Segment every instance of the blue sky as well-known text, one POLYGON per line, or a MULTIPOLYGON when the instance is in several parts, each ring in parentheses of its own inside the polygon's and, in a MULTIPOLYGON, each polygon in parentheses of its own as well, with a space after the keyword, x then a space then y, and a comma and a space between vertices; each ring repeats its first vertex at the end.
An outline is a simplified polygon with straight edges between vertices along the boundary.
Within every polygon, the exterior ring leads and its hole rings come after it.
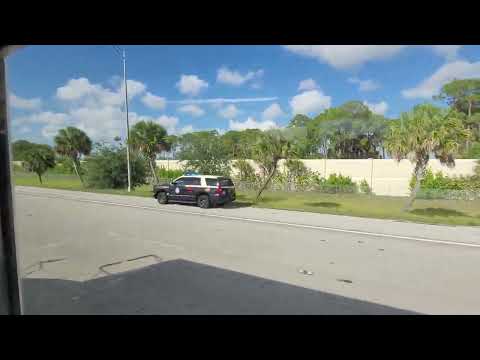
MULTIPOLYGON (((169 132, 178 134, 194 130, 213 129, 223 131, 256 127, 262 129, 285 126, 296 112, 314 116, 330 107, 337 106, 349 100, 363 100, 374 111, 393 119, 419 102, 430 101, 443 84, 455 78, 480 77, 480 46, 441 45, 437 46, 355 45, 249 46, 126 46, 129 107, 132 123, 142 120, 152 120, 165 126, 169 132)), ((92 46, 29 46, 18 51, 9 57, 7 62, 13 139, 26 139, 50 144, 58 129, 70 125, 82 128, 95 140, 111 140, 118 135, 123 137, 125 132, 121 82, 122 70, 121 59, 111 46, 96 45, 92 46)))

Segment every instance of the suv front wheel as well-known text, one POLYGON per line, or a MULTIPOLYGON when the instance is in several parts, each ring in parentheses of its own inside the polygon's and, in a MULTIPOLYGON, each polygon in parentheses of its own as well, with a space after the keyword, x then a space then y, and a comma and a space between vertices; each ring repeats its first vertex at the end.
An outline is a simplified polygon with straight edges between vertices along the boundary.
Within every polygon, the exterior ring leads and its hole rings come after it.
POLYGON ((167 204, 168 202, 168 200, 166 192, 162 191, 157 194, 157 200, 159 204, 167 204))
POLYGON ((208 196, 209 195, 202 194, 204 195, 200 195, 197 200, 197 203, 200 208, 206 209, 210 207, 210 200, 208 196))

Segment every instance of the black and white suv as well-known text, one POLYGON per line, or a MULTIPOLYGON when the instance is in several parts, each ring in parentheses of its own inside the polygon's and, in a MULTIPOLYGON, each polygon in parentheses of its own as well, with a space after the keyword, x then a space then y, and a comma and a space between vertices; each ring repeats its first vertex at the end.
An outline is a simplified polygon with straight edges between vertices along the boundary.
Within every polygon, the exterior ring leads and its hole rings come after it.
POLYGON ((184 175, 167 184, 154 185, 153 190, 154 196, 160 204, 167 204, 168 202, 191 203, 195 203, 202 208, 207 208, 228 203, 234 201, 236 198, 235 188, 234 184, 230 178, 210 175, 184 175))

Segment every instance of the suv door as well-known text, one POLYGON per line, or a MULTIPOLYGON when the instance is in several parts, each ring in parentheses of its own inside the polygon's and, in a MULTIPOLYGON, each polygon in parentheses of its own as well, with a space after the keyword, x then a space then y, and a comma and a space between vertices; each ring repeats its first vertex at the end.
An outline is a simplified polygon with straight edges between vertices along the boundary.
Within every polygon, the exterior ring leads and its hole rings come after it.
POLYGON ((182 177, 175 180, 170 184, 169 189, 169 199, 173 200, 174 201, 181 201, 182 197, 181 192, 185 185, 185 177, 182 177))
POLYGON ((198 177, 184 177, 184 184, 185 185, 180 188, 179 198, 180 197, 179 201, 190 202, 195 202, 196 200, 197 189, 201 184, 201 179, 198 177))

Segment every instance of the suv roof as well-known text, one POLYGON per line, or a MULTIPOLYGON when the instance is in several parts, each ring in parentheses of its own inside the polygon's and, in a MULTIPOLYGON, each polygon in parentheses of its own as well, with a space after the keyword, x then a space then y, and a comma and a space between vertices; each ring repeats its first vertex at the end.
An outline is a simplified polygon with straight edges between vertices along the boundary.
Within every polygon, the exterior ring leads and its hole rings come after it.
POLYGON ((204 178, 227 178, 229 177, 218 175, 182 175, 176 178, 187 177, 204 178))

